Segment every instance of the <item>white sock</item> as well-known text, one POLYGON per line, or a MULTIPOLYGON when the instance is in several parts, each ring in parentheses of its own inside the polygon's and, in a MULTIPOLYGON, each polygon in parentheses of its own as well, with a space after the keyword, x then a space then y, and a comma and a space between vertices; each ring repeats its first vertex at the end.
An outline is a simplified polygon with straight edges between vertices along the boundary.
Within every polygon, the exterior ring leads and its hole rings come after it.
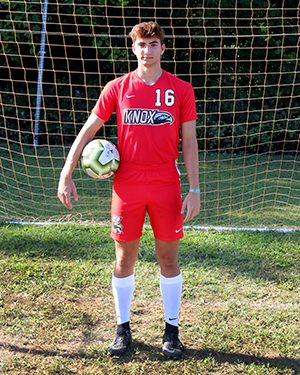
POLYGON ((130 321, 130 316, 131 302, 134 290, 135 283, 134 274, 124 278, 118 278, 113 275, 112 278, 112 288, 114 297, 116 313, 117 317, 117 325, 122 324, 130 321))
POLYGON ((179 275, 174 277, 168 278, 160 274, 160 284, 161 292, 163 300, 165 313, 165 321, 169 324, 177 327, 178 325, 179 312, 180 308, 182 287, 183 280, 182 279, 182 274, 180 273, 179 275))

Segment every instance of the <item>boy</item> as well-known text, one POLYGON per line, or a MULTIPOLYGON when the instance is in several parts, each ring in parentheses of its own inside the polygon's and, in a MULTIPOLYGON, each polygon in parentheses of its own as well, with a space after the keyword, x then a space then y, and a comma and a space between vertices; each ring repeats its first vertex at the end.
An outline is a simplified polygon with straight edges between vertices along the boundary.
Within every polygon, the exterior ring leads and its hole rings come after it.
POLYGON ((58 197, 66 207, 72 209, 71 194, 78 200, 76 189, 71 177, 83 149, 115 109, 117 115, 118 135, 118 147, 121 161, 120 166, 114 177, 111 212, 112 223, 111 236, 115 240, 116 264, 112 279, 112 286, 117 318, 117 331, 115 339, 109 347, 108 352, 112 355, 119 355, 124 353, 131 342, 131 335, 129 322, 131 302, 134 289, 134 266, 138 255, 140 239, 146 212, 148 212, 155 238, 156 253, 161 272, 160 283, 165 313, 165 329, 162 352, 169 357, 176 358, 182 355, 182 346, 178 337, 178 322, 182 285, 182 276, 177 262, 179 241, 183 236, 183 222, 190 220, 200 212, 200 202, 198 152, 196 133, 196 114, 194 93, 191 85, 161 69, 161 57, 165 50, 163 29, 156 22, 145 22, 135 26, 130 33, 133 42, 132 49, 138 60, 138 69, 112 81, 105 86, 92 113, 73 144, 62 172, 58 189, 58 197), (182 150, 190 186, 190 190, 182 204, 179 173, 176 163, 178 157, 179 133, 181 129, 182 150), (184 221, 182 215, 187 211, 184 221))

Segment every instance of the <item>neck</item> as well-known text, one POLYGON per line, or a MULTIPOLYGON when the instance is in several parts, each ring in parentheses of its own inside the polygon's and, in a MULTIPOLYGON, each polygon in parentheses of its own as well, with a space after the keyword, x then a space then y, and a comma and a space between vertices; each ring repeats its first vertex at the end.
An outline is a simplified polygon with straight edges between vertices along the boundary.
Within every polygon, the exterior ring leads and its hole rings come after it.
POLYGON ((161 67, 154 69, 138 66, 137 72, 139 77, 148 85, 153 85, 161 76, 163 71, 161 67))

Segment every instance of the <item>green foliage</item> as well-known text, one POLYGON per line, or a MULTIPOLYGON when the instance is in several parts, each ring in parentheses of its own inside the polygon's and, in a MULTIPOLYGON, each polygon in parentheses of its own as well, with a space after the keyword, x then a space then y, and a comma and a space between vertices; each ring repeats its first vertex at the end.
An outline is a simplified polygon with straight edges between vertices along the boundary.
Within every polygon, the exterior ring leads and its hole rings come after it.
MULTIPOLYGON (((252 153, 284 150, 293 153, 298 152, 299 107, 296 101, 300 94, 298 60, 298 36, 297 11, 292 1, 284 1, 284 15, 282 1, 260 1, 240 0, 236 9, 236 2, 232 0, 218 2, 206 0, 200 8, 197 1, 189 1, 187 9, 183 7, 182 1, 173 1, 171 10, 169 1, 165 0, 159 4, 160 23, 165 28, 167 48, 162 67, 193 83, 197 102, 199 146, 201 150, 214 150, 252 153), (176 27, 172 26, 171 18, 176 19, 176 27)), ((91 5, 87 0, 65 1, 58 4, 50 3, 48 7, 47 40, 44 75, 42 112, 40 118, 40 144, 70 144, 92 109, 104 85, 110 80, 134 68, 134 59, 130 47, 130 41, 123 37, 138 20, 154 19, 154 9, 145 1, 141 1, 139 10, 133 0, 97 0, 91 5)), ((42 16, 42 3, 15 1, 0 2, 1 18, 0 22, 1 36, 0 64, 4 76, 9 76, 13 82, 1 82, 2 100, 0 130, 0 137, 32 145, 33 137, 32 132, 37 90, 36 86, 42 16), (22 93, 19 98, 12 93, 16 91, 22 93), (9 118, 9 126, 2 118, 9 118)), ((116 137, 115 119, 113 116, 104 132, 109 137, 116 137)))

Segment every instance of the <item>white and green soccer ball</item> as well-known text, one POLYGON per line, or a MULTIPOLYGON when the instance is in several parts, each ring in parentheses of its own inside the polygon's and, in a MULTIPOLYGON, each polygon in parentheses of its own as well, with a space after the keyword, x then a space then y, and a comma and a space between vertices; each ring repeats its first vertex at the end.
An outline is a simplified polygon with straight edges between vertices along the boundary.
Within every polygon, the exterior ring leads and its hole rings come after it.
POLYGON ((94 139, 85 146, 82 152, 81 157, 81 163, 82 167, 87 174, 92 177, 98 179, 102 179, 110 177, 117 170, 119 166, 120 160, 120 156, 118 151, 115 145, 108 141, 103 139, 94 139))

